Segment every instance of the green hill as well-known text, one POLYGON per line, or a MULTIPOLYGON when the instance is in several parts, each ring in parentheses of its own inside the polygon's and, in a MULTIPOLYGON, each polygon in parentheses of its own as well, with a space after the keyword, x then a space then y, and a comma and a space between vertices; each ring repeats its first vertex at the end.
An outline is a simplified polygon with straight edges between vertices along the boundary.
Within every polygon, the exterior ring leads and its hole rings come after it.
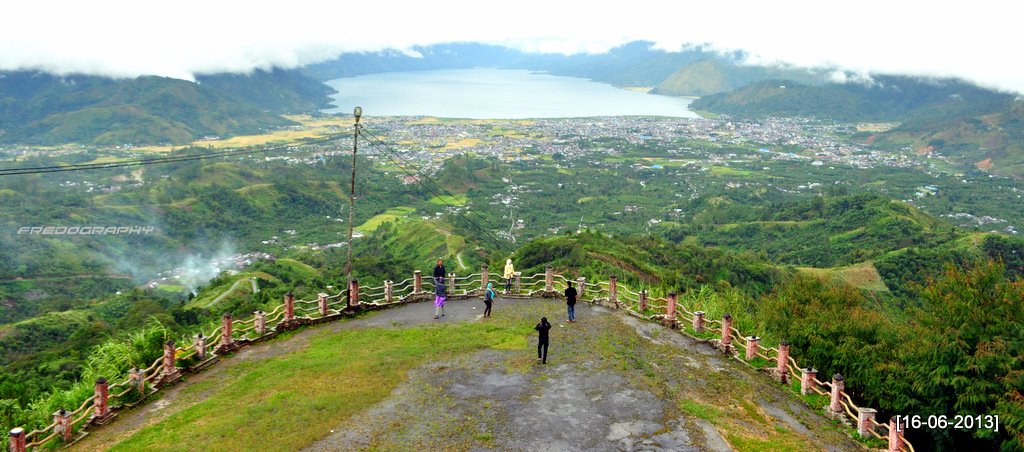
POLYGON ((693 102, 691 108, 744 117, 771 116, 810 116, 841 121, 914 121, 924 123, 933 123, 967 114, 996 111, 1013 97, 1007 94, 988 90, 960 80, 950 79, 931 79, 901 76, 877 75, 869 82, 833 83, 817 86, 782 80, 774 80, 755 83, 731 92, 706 96, 693 102))
POLYGON ((204 137, 251 133, 293 124, 278 115, 313 111, 325 105, 329 88, 294 72, 276 71, 270 72, 258 71, 249 75, 212 75, 199 77, 197 82, 150 76, 119 80, 88 76, 71 76, 61 77, 35 72, 6 72, 0 78, 0 142, 51 145, 71 142, 96 145, 145 144, 182 144, 204 137))
POLYGON ((893 130, 876 135, 875 146, 910 146, 919 153, 932 153, 949 157, 965 171, 975 169, 1018 178, 1024 178, 1024 101, 1015 99, 994 110, 966 114, 936 122, 909 120, 893 130))
POLYGON ((822 82, 823 77, 812 74, 809 70, 776 68, 770 67, 741 65, 719 59, 707 59, 685 66, 674 73, 655 87, 651 93, 678 96, 703 96, 731 91, 755 82, 772 79, 785 80, 810 84, 814 84, 822 82))

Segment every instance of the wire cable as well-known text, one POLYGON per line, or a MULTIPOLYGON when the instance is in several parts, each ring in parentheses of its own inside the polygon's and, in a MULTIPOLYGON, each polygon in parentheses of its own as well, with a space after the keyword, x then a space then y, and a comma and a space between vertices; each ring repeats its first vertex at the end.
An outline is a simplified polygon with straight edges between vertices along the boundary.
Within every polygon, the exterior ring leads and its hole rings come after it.
MULTIPOLYGON (((390 146, 383 142, 380 138, 363 128, 361 128, 361 134, 368 133, 380 145, 385 147, 408 166, 414 168, 419 176, 417 179, 424 178, 433 184, 450 198, 454 201, 459 198, 442 185, 428 176, 422 169, 413 163, 410 162, 402 156, 390 146)), ((500 229, 499 227, 492 223, 484 216, 480 214, 476 215, 491 229, 500 229)), ((442 197, 438 196, 439 200, 443 201, 442 197)))
MULTIPOLYGON (((406 174, 411 177, 415 178, 418 184, 431 194, 439 199, 447 206, 453 208, 454 212, 471 224, 476 229, 505 251, 513 251, 507 245, 493 234, 468 217, 455 206, 443 201, 443 197, 430 187, 423 183, 418 176, 410 172, 407 166, 415 166, 411 164, 402 164, 396 158, 405 161, 405 160, 380 139, 371 134, 373 138, 371 143, 386 149, 377 148, 379 151, 406 174)), ((432 180, 430 181, 443 191, 448 191, 432 180)), ((361 135, 365 129, 361 128, 361 135)))

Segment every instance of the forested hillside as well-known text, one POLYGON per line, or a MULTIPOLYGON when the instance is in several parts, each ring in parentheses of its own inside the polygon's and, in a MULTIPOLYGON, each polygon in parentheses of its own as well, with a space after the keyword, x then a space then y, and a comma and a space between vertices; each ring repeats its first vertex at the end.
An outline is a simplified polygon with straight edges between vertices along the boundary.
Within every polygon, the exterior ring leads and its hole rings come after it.
POLYGON ((248 75, 211 75, 198 77, 197 82, 151 76, 123 80, 81 75, 58 76, 39 72, 5 72, 0 75, 0 142, 48 145, 68 143, 104 145, 183 144, 208 136, 219 136, 257 132, 294 124, 278 115, 314 111, 325 106, 330 88, 293 71, 274 70, 270 72, 258 71, 248 75))

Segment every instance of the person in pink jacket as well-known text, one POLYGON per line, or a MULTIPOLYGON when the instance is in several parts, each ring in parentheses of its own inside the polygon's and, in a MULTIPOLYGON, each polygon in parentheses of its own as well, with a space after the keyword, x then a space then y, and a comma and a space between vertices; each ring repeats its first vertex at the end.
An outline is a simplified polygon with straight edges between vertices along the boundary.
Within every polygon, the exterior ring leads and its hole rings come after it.
POLYGON ((435 290, 435 319, 439 319, 439 316, 444 316, 444 306, 446 299, 446 288, 443 276, 436 279, 435 290))

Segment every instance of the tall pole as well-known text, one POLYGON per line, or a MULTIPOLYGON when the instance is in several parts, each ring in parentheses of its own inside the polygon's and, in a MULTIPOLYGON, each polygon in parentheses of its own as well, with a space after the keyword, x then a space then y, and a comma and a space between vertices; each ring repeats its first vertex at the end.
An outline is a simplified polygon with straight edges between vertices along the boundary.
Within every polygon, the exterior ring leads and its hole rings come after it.
POLYGON ((348 229, 348 241, 347 245, 348 251, 348 259, 346 268, 347 278, 346 292, 350 289, 352 284, 352 261, 353 245, 352 241, 353 237, 354 205, 354 197, 356 174, 356 162, 359 122, 362 112, 361 107, 357 106, 354 110, 354 116, 355 120, 353 138, 352 167, 352 173, 350 193, 350 203, 348 229))

